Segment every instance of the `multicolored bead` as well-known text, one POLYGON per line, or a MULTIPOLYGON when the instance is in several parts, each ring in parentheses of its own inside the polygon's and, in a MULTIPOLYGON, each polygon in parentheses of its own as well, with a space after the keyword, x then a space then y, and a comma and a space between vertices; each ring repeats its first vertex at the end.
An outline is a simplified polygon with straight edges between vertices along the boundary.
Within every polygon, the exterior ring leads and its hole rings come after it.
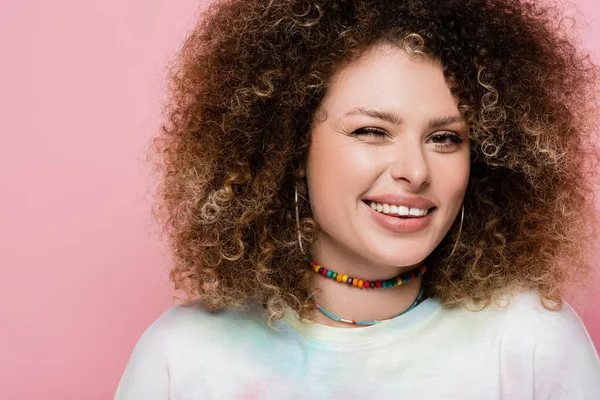
POLYGON ((407 283, 421 276, 426 272, 427 268, 425 265, 421 266, 418 270, 405 273, 393 278, 381 281, 381 280, 372 281, 364 280, 335 272, 336 271, 329 270, 321 266, 307 257, 307 262, 315 272, 323 276, 351 286, 357 287, 362 289, 391 288, 407 283))

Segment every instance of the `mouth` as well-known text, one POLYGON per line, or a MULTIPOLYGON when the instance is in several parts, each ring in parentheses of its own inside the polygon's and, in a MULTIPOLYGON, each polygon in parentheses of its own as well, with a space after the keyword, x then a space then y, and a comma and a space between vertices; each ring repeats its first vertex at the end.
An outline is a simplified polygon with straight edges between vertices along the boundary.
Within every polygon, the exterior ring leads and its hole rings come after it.
POLYGON ((361 200, 374 211, 389 217, 392 217, 402 219, 417 219, 422 218, 434 211, 437 207, 432 207, 423 209, 411 208, 406 206, 382 204, 376 203, 370 200, 361 200))

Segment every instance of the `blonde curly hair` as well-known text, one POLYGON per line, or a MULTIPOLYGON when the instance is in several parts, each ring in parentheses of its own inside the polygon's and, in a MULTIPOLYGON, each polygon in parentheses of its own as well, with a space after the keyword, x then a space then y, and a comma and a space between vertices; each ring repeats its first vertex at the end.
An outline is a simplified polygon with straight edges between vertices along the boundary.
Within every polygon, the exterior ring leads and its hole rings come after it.
MULTIPOLYGON (((287 306, 305 316, 311 308, 307 295, 315 275, 309 272, 298 243, 294 206, 294 187, 306 198, 306 183, 296 175, 308 152, 312 119, 336 70, 377 42, 390 42, 440 61, 468 118, 471 141, 471 175, 464 202, 465 214, 461 236, 457 238, 459 219, 425 262, 430 270, 423 284, 449 308, 471 299, 484 307, 510 286, 536 290, 549 308, 560 308, 565 282, 580 286, 590 269, 584 253, 596 231, 591 180, 599 156, 595 145, 597 68, 563 32, 559 9, 515 0, 404 0, 279 0, 232 0, 215 2, 203 12, 170 68, 171 95, 161 133, 153 142, 151 155, 161 176, 155 213, 169 239, 173 256, 170 277, 176 289, 182 289, 190 302, 199 299, 211 310, 240 307, 251 299, 263 303, 271 319, 281 318, 287 306), (450 252, 458 238, 457 251, 450 252)), ((306 202, 300 202, 301 232, 308 246, 319 231, 306 202)))

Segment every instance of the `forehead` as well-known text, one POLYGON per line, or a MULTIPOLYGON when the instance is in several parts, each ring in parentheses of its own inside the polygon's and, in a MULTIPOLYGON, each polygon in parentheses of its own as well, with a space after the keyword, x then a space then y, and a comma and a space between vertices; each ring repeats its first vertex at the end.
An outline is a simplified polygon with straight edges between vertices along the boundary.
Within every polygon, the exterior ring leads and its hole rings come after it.
POLYGON ((426 114, 429 118, 433 115, 456 113, 458 100, 451 93, 449 84, 443 73, 440 63, 428 57, 410 55, 400 48, 389 44, 381 44, 371 48, 358 59, 345 65, 331 79, 330 86, 322 104, 329 114, 338 115, 354 108, 363 108, 393 110, 405 115, 413 115, 426 114))

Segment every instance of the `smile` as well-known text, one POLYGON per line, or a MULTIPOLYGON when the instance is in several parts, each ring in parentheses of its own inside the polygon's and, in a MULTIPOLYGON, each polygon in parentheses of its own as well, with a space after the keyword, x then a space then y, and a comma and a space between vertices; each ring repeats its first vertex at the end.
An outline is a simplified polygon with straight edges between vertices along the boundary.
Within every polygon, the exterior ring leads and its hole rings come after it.
POLYGON ((422 217, 428 214, 429 209, 411 208, 407 206, 401 205, 387 204, 377 203, 373 201, 367 201, 366 203, 375 211, 386 215, 403 217, 407 218, 422 217))
POLYGON ((435 214, 436 207, 425 209, 409 208, 404 206, 375 203, 374 209, 371 201, 363 201, 364 208, 371 220, 384 229, 396 233, 409 233, 421 231, 427 227, 432 221, 432 214, 435 214), (405 208, 409 210, 407 215, 399 215, 400 208, 404 214, 405 208), (394 205, 396 213, 392 213, 393 209, 394 205), (388 209, 388 213, 383 212, 388 209), (420 215, 411 215, 416 213, 420 215), (377 210, 381 207, 381 211, 377 210))

